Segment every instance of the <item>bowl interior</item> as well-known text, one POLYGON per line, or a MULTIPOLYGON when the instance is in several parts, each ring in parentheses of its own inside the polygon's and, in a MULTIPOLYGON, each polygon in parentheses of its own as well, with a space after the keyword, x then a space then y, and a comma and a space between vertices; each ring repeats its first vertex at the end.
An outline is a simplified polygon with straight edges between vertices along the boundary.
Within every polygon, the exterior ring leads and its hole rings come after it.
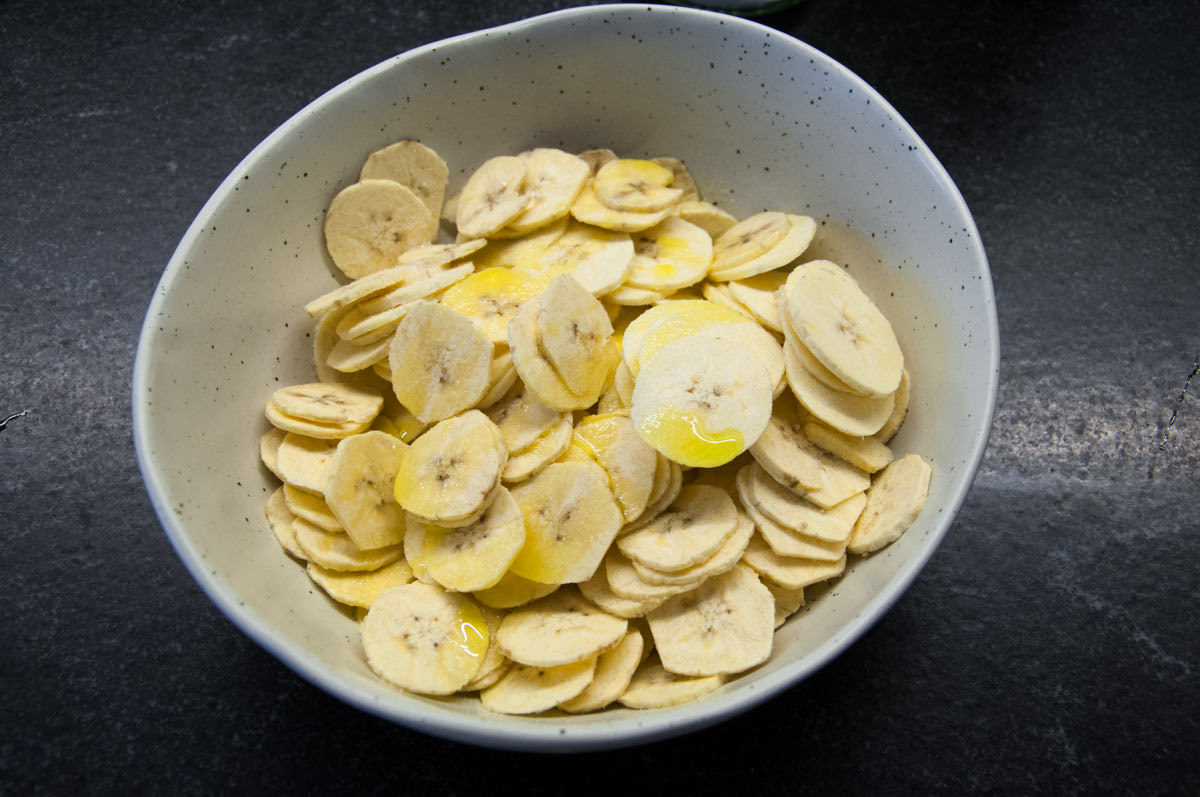
POLYGON ((354 705, 436 735, 500 747, 577 749, 622 745, 683 732, 752 706, 827 662, 887 609, 929 557, 964 498, 985 445, 996 394, 998 341, 990 277, 975 226, 956 188, 916 134, 880 96, 841 66, 806 45, 752 22, 702 11, 654 6, 598 6, 561 12, 437 43, 398 56, 329 91, 272 134, 237 167, 202 210, 169 264, 147 314, 135 368, 134 397, 136 447, 151 498, 170 539, 201 586, 235 623, 303 676, 354 705), (472 700, 423 698, 399 693, 367 670, 353 618, 313 588, 302 568, 284 556, 265 525, 262 508, 275 485, 256 455, 265 399, 280 386, 312 380, 312 323, 301 306, 337 284, 321 238, 324 212, 335 192, 353 181, 368 153, 401 138, 417 138, 437 150, 451 166, 451 192, 484 159, 541 145, 576 151, 602 146, 630 156, 671 155, 685 160, 706 196, 740 217, 766 208, 813 215, 823 225, 810 253, 846 264, 895 325, 913 383, 910 417, 892 445, 898 454, 917 451, 935 470, 926 511, 903 538, 879 554, 853 562, 846 574, 779 631, 772 660, 699 702, 671 710, 640 712, 619 709, 582 717, 522 718, 490 716, 472 700))

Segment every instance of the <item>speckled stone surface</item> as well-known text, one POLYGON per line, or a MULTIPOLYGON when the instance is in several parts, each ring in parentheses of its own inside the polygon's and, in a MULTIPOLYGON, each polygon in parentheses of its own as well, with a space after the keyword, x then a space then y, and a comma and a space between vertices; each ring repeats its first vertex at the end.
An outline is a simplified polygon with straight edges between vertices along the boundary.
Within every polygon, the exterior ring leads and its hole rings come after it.
POLYGON ((234 628, 197 589, 161 532, 141 483, 131 443, 129 384, 138 331, 158 277, 190 221, 220 180, 270 131, 327 88, 391 55, 432 40, 566 6, 554 3, 84 3, 65 9, 18 1, 0 7, 2 107, 0 418, 28 408, 0 431, 4 644, 1 648, 0 791, 58 793, 476 790, 507 780, 534 792, 557 790, 592 768, 623 771, 645 787, 691 792, 717 787, 834 788, 844 792, 1195 793, 1200 787, 1194 744, 1200 736, 1200 597, 1194 564, 1200 556, 1200 298, 1196 213, 1200 168, 1194 137, 1200 93, 1192 29, 1197 4, 955 4, 810 1, 763 20, 822 49, 871 83, 904 115, 946 166, 974 213, 991 262, 1002 334, 1001 390, 992 440, 972 493, 942 546, 903 598, 866 636, 819 674, 751 713, 687 737, 624 751, 544 758, 479 750, 422 736, 350 709, 301 680, 234 628))

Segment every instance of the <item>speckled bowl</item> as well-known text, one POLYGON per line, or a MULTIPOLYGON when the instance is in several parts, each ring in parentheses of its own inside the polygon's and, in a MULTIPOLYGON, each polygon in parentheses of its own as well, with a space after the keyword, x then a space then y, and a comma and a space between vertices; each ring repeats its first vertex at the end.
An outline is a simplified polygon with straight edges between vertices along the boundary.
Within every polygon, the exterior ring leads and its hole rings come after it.
POLYGON ((135 446, 150 497, 172 544, 201 587, 240 628, 303 677, 352 705, 427 733, 494 747, 549 750, 593 749, 629 745, 691 731, 742 712, 787 689, 835 657, 888 609, 935 551, 966 494, 987 440, 997 388, 998 331, 988 266, 971 216, 949 176, 907 123, 870 87, 819 51, 759 24, 710 12, 670 7, 619 5, 573 9, 424 46, 375 66, 324 94, 275 131, 237 166, 199 213, 166 269, 146 315, 133 375, 135 446), (333 194, 353 180, 369 152, 406 136, 431 144, 451 165, 452 192, 484 158, 540 145, 576 150, 607 146, 625 155, 672 155, 686 160, 708 198, 742 216, 768 207, 812 215, 823 223, 813 251, 847 265, 894 323, 914 381, 910 417, 893 444, 898 453, 920 452, 935 468, 928 505, 914 527, 894 545, 853 565, 831 588, 811 590, 809 606, 779 631, 771 660, 700 701, 665 711, 610 710, 596 715, 524 718, 489 715, 472 698, 430 699, 401 693, 375 678, 365 664, 355 622, 311 585, 303 569, 282 554, 264 521, 263 507, 275 484, 257 459, 265 399, 278 387, 313 379, 311 322, 300 308, 337 283, 322 244, 322 217, 333 194))

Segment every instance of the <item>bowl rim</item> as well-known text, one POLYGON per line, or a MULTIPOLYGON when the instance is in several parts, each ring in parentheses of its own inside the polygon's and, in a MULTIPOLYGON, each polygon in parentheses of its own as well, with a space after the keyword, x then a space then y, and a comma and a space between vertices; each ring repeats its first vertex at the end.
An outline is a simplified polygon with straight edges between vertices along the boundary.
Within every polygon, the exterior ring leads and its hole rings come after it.
POLYGON ((954 181, 924 141, 884 97, 844 65, 802 40, 752 20, 704 9, 650 4, 619 3, 567 8, 442 39, 399 53, 344 80, 306 104, 255 146, 216 188, 185 232, 158 281, 139 334, 131 387, 133 437, 138 466, 154 511, 173 548, 203 592, 235 626, 302 678, 340 700, 373 715, 433 736, 498 749, 568 752, 626 747, 689 733, 742 714, 813 674, 853 644, 896 603, 937 549, 969 493, 985 451, 992 428, 998 394, 1000 350, 998 321, 991 273, 975 221, 954 181), (183 270, 182 263, 221 203, 251 165, 312 114, 315 109, 404 62, 446 46, 500 32, 515 33, 551 22, 617 14, 667 14, 718 21, 732 28, 748 28, 799 47, 810 58, 846 80, 889 113, 897 127, 918 142, 925 164, 967 224, 981 267, 985 322, 989 331, 987 401, 980 414, 981 424, 960 477, 962 482, 929 531, 928 542, 902 564, 894 577, 858 614, 803 660, 782 666, 748 688, 669 709, 640 712, 611 721, 581 722, 572 717, 497 717, 495 722, 437 709, 421 703, 381 702, 379 696, 329 671, 319 660, 278 636, 264 620, 240 604, 237 596, 203 566, 201 555, 168 505, 166 490, 149 443, 148 391, 155 323, 171 282, 183 270))

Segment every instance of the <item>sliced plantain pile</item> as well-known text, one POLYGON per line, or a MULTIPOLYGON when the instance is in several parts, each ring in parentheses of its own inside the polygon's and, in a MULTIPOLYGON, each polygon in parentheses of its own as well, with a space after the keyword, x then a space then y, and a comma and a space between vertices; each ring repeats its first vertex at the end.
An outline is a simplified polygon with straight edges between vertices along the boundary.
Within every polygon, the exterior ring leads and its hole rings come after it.
POLYGON ((803 260, 818 226, 809 216, 772 210, 739 219, 705 200, 686 165, 674 158, 625 159, 604 148, 575 154, 548 147, 490 158, 470 174, 459 194, 446 198, 449 168, 431 148, 407 139, 371 154, 356 181, 332 198, 324 226, 327 252, 349 281, 309 302, 317 382, 284 387, 267 399, 259 456, 280 485, 264 511, 274 537, 331 599, 357 611, 367 664, 399 689, 432 696, 474 692, 487 710, 511 714, 661 708, 697 699, 771 657, 775 631, 805 604, 805 587, 843 576, 849 556, 867 555, 893 542, 916 520, 927 498, 932 468, 914 453, 895 460, 888 443, 907 416, 911 382, 890 323, 846 270, 828 260, 803 260))

